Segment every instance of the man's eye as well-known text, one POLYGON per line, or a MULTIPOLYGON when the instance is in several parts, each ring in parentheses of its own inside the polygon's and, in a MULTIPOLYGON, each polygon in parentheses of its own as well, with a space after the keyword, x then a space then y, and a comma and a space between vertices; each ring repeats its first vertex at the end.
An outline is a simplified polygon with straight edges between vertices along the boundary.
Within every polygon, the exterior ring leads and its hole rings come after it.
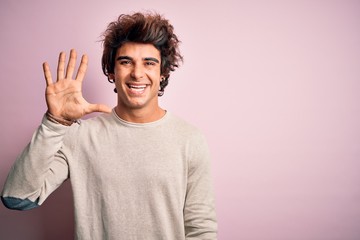
POLYGON ((131 63, 129 60, 124 60, 126 61, 121 61, 120 64, 123 65, 127 65, 131 63))
POLYGON ((147 62, 144 64, 152 66, 156 64, 153 62, 147 62))

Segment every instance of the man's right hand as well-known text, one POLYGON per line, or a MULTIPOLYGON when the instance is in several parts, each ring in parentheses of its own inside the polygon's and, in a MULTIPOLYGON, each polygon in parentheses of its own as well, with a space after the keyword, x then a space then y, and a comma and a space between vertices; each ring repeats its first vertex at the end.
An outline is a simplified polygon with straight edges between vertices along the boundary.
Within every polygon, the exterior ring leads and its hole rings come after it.
POLYGON ((57 79, 55 83, 53 82, 49 66, 46 62, 43 64, 43 68, 46 81, 46 101, 49 113, 58 118, 61 118, 69 120, 76 120, 89 113, 96 112, 105 112, 110 113, 112 109, 107 106, 100 104, 90 104, 82 97, 82 84, 87 68, 88 58, 86 54, 82 56, 80 65, 75 79, 73 79, 73 73, 74 73, 77 55, 75 50, 73 48, 70 52, 70 57, 65 73, 65 53, 61 52, 59 56, 57 72, 57 79))

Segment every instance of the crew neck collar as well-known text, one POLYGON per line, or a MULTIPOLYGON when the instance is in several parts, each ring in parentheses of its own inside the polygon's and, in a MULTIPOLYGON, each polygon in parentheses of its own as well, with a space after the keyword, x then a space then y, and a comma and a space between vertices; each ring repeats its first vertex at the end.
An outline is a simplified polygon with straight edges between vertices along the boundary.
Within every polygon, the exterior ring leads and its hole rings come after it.
POLYGON ((136 127, 140 127, 155 126, 161 124, 161 123, 166 121, 167 118, 168 120, 169 114, 167 110, 165 110, 164 116, 163 116, 159 119, 155 121, 144 123, 140 123, 130 122, 123 119, 118 116, 115 110, 115 108, 112 109, 112 114, 118 122, 119 122, 124 125, 136 127))

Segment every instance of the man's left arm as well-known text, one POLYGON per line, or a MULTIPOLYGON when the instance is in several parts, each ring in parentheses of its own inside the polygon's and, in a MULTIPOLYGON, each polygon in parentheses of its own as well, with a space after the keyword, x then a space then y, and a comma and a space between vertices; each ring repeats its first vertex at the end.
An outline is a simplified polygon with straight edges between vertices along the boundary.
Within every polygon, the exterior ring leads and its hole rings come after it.
POLYGON ((191 145, 191 149, 188 164, 188 177, 187 188, 184 211, 185 235, 187 240, 194 239, 209 239, 213 240, 217 239, 217 225, 215 209, 215 202, 211 178, 210 159, 209 149, 205 139, 202 135, 197 135, 191 145))

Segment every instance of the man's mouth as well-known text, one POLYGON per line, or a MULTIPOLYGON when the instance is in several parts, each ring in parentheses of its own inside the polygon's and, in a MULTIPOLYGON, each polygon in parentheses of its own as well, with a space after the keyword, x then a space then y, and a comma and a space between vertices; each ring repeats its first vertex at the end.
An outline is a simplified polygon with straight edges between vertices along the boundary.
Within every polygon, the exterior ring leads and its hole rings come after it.
POLYGON ((146 84, 142 85, 138 85, 128 84, 127 85, 131 90, 136 92, 140 92, 144 91, 147 86, 146 84))

